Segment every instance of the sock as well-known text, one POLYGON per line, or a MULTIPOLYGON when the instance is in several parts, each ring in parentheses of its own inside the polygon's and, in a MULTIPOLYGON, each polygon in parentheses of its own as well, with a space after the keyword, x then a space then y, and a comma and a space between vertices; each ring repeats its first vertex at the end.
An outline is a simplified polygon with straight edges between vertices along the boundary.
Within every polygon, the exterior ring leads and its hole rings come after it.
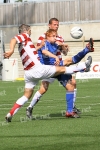
POLYGON ((89 49, 86 47, 87 48, 83 49, 84 50, 80 52, 76 55, 72 57, 72 59, 73 63, 77 63, 81 61, 88 52, 89 54, 89 49))
POLYGON ((74 73, 83 71, 86 67, 86 66, 85 62, 78 64, 77 66, 73 65, 74 66, 65 67, 66 69, 65 74, 73 74, 74 73))
POLYGON ((37 91, 34 96, 29 106, 27 107, 34 107, 35 105, 39 100, 42 96, 39 92, 40 91, 37 91))
POLYGON ((22 97, 18 99, 10 111, 11 116, 13 116, 16 112, 17 114, 17 111, 21 108, 22 104, 23 106, 25 102, 26 103, 28 100, 28 98, 24 96, 22 96, 22 97))
POLYGON ((76 99, 77 89, 74 89, 74 93, 73 102, 73 107, 74 109, 76 99))
POLYGON ((67 104, 66 112, 71 113, 73 112, 73 102, 74 92, 67 92, 66 95, 66 106, 67 104))

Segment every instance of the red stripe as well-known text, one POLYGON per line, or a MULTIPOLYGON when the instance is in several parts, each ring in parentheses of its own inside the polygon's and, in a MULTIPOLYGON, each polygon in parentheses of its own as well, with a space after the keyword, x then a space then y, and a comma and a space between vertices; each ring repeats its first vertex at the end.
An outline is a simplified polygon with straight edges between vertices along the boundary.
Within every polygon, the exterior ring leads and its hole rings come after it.
POLYGON ((22 36, 23 36, 26 41, 28 37, 27 38, 26 34, 22 34, 22 36))
POLYGON ((60 62, 62 59, 63 58, 59 58, 60 62))
POLYGON ((36 47, 32 44, 31 46, 30 44, 30 48, 34 48, 36 47))
POLYGON ((25 69, 24 67, 24 70, 28 70, 35 65, 32 61, 25 69))
POLYGON ((28 54, 22 61, 23 65, 24 65, 29 58, 28 54))
POLYGON ((61 52, 57 52, 56 56, 57 55, 61 55, 61 52))
POLYGON ((36 55, 37 53, 37 51, 33 51, 33 54, 36 55))
POLYGON ((40 46, 40 43, 37 43, 37 46, 40 46))
POLYGON ((40 36, 38 40, 42 40, 41 41, 45 38, 41 36, 40 36))
POLYGON ((21 44, 22 40, 20 36, 16 36, 20 42, 21 44))
POLYGON ((37 39, 40 40, 41 42, 36 44, 38 45, 36 46, 40 46, 40 44, 42 41, 42 40, 46 39, 45 38, 41 36, 37 39))
POLYGON ((27 41, 31 41, 31 40, 28 36, 27 41))
POLYGON ((25 51, 23 48, 20 53, 21 57, 24 53, 25 51))

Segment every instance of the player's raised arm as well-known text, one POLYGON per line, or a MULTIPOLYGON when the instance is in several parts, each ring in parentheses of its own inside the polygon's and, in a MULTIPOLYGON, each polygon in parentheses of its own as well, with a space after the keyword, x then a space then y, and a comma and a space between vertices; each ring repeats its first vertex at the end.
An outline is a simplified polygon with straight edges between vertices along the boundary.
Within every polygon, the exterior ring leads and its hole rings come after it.
POLYGON ((43 49, 45 50, 42 50, 42 53, 47 56, 54 58, 55 58, 56 61, 55 62, 56 65, 59 65, 60 62, 58 57, 47 50, 43 49))
POLYGON ((66 56, 69 50, 69 48, 68 44, 66 44, 62 42, 56 41, 56 42, 59 46, 59 50, 66 56))
POLYGON ((4 57, 7 58, 8 58, 14 53, 14 49, 17 42, 18 41, 14 38, 12 38, 10 42, 10 50, 4 53, 4 57))
POLYGON ((36 50, 37 51, 45 45, 45 39, 43 39, 40 44, 35 46, 36 50))

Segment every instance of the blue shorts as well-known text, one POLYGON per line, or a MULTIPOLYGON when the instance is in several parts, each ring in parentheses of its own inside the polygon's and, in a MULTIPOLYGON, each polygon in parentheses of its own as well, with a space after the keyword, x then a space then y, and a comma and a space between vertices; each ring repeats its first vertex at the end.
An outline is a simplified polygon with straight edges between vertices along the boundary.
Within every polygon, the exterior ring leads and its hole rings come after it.
POLYGON ((55 77, 64 87, 65 87, 68 82, 72 79, 72 75, 70 74, 62 74, 55 77))

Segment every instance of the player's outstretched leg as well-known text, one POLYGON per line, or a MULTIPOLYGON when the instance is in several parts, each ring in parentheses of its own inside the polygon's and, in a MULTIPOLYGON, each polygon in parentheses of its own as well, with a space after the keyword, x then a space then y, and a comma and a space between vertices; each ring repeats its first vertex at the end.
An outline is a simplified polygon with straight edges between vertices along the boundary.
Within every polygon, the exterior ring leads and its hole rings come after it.
POLYGON ((68 58, 60 62, 60 66, 68 66, 72 64, 75 64, 79 62, 84 58, 86 54, 90 52, 94 52, 93 44, 93 40, 94 39, 90 38, 89 42, 84 49, 75 55, 71 58, 68 58))
POLYGON ((72 57, 72 60, 74 64, 79 62, 83 59, 86 54, 90 52, 94 52, 93 44, 93 40, 94 39, 90 38, 89 42, 86 46, 85 49, 82 49, 84 50, 80 52, 76 55, 72 57))

